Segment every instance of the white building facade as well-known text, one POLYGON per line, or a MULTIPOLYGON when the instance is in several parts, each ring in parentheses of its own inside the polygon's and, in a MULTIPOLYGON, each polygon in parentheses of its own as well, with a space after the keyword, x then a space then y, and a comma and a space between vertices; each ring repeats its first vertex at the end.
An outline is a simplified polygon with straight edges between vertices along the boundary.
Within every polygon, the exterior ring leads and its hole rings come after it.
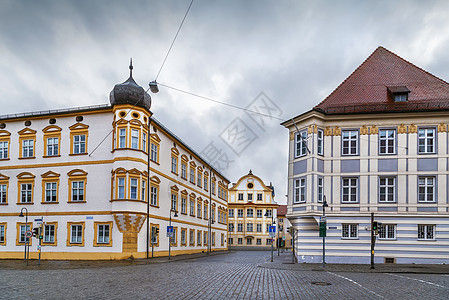
POLYGON ((322 239, 319 235, 319 219, 322 215, 323 199, 327 201, 326 215, 327 219, 326 263, 369 263, 371 251, 371 213, 376 221, 381 223, 375 244, 375 262, 418 263, 449 263, 449 133, 449 84, 406 61, 386 49, 380 47, 360 66, 329 96, 312 110, 283 123, 290 131, 288 181, 288 218, 296 230, 295 241, 296 254, 299 262, 322 262, 322 239))
MULTIPOLYGON (((107 105, 0 116, 0 258, 24 258, 25 230, 39 227, 38 219, 42 219, 41 259, 120 259, 132 257, 138 258, 169 255, 169 239, 166 234, 169 223, 173 226, 174 232, 170 247, 170 255, 221 250, 227 249, 227 179, 202 159, 196 152, 153 117, 150 111, 151 97, 132 79, 132 66, 129 80, 115 86, 110 96, 111 105, 107 105), (28 229, 24 224, 28 215, 28 229), (22 210, 24 217, 18 217, 22 210)), ((32 237, 30 241, 29 258, 37 258, 39 239, 32 237)))

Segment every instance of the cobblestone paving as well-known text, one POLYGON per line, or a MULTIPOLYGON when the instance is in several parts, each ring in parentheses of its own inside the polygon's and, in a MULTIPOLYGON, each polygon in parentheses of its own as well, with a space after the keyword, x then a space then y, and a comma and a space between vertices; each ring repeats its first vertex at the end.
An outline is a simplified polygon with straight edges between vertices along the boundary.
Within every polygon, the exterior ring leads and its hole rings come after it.
POLYGON ((188 260, 101 268, 51 270, 18 270, 4 269, 0 270, 0 299, 178 299, 396 299, 449 299, 449 276, 440 274, 366 273, 326 271, 307 271, 295 269, 281 269, 260 267, 269 263, 270 252, 247 251, 216 255, 188 260), (328 283, 331 285, 316 285, 311 282, 328 283))

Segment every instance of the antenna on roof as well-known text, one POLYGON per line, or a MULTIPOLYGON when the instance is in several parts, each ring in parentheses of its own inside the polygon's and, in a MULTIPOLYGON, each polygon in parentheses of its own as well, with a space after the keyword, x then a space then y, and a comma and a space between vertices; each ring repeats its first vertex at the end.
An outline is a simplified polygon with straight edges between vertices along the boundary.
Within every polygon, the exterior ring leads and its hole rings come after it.
POLYGON ((132 72, 133 68, 132 61, 132 56, 130 59, 130 63, 129 67, 130 71, 130 77, 132 77, 132 72))

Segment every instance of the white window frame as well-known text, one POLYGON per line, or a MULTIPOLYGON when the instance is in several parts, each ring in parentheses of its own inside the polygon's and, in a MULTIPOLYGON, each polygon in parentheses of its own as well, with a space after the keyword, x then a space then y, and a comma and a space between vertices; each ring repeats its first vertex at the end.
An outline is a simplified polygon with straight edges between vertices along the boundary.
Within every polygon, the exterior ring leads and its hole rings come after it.
POLYGON ((45 202, 57 202, 57 182, 46 182, 45 185, 45 202))
POLYGON ((248 202, 251 202, 253 199, 253 194, 252 193, 248 193, 247 196, 248 202))
POLYGON ((49 137, 51 138, 47 138, 47 156, 55 156, 59 155, 59 138, 57 137, 49 137))
POLYGON ((97 224, 97 243, 100 244, 109 244, 110 242, 110 233, 111 235, 110 229, 110 225, 108 224, 97 224))
POLYGON ((254 212, 253 208, 247 208, 247 217, 251 217, 250 218, 254 217, 254 212))
POLYGON ((232 218, 234 217, 234 209, 229 209, 228 212, 229 217, 232 218))
POLYGON ((238 223, 237 226, 238 224, 237 228, 237 232, 243 232, 243 223, 238 223))
POLYGON ((317 132, 317 154, 320 155, 324 155, 324 131, 322 129, 318 129, 317 132))
POLYGON ((380 176, 379 179, 379 202, 384 203, 395 203, 396 201, 396 177, 390 176, 380 176), (384 199, 382 199, 382 194, 384 197, 384 199))
POLYGON ((83 225, 79 224, 75 224, 70 226, 70 243, 73 244, 80 244, 82 243, 83 235, 83 225))
POLYGON ((134 149, 139 149, 139 130, 137 129, 133 129, 132 127, 131 132, 131 148, 134 149))
POLYGON ((117 181, 117 186, 118 190, 117 195, 118 199, 125 199, 125 182, 126 182, 124 177, 119 177, 117 181))
POLYGON ((21 183, 21 203, 32 203, 32 199, 33 193, 32 194, 33 188, 33 184, 31 183, 21 183))
POLYGON ((307 135, 307 130, 303 130, 298 133, 295 134, 295 158, 300 157, 307 155, 307 140, 308 136, 307 135))
POLYGON ((72 188, 71 186, 72 192, 72 197, 71 201, 74 202, 80 201, 84 201, 84 181, 72 181, 72 188))
POLYGON ((154 186, 151 186, 150 189, 151 193, 150 191, 150 204, 154 206, 157 206, 158 202, 157 204, 158 194, 158 187, 154 186))
POLYGON ((420 240, 436 240, 436 227, 435 225, 425 224, 418 224, 417 235, 417 239, 420 240))
POLYGON ((138 199, 138 179, 136 178, 130 178, 130 199, 134 199, 134 200, 138 199))
POLYGON ((358 155, 359 139, 359 134, 358 130, 343 130, 341 135, 342 141, 341 148, 341 152, 342 156, 345 156, 358 155), (345 148, 347 152, 346 154, 345 152, 345 148))
POLYGON ((7 159, 8 157, 9 142, 7 141, 0 141, 0 159, 7 159))
POLYGON ((396 130, 394 129, 379 129, 379 154, 381 155, 396 154, 396 130), (390 135, 392 134, 393 136, 390 135))
POLYGON ((0 243, 5 243, 6 233, 6 226, 5 224, 1 224, 0 227, 0 243))
POLYGON ((44 225, 43 242, 46 243, 54 243, 55 239, 55 225, 51 224, 47 224, 49 225, 44 225))
POLYGON ((145 153, 146 152, 148 151, 147 146, 147 134, 148 133, 144 132, 142 134, 142 149, 145 153))
POLYGON ((185 197, 181 197, 181 213, 186 214, 187 212, 187 198, 185 197))
POLYGON ((150 160, 154 162, 158 162, 158 145, 154 143, 149 143, 151 144, 150 149, 151 147, 150 152, 151 152, 150 155, 150 160))
POLYGON ((7 201, 7 184, 0 184, 0 203, 6 203, 7 201))
POLYGON ((318 177, 317 180, 317 201, 318 203, 322 203, 323 202, 324 190, 324 178, 322 177, 318 177))
POLYGON ((257 225, 256 223, 256 232, 262 232, 262 224, 258 223, 257 225))
POLYGON ((244 212, 244 210, 242 209, 238 209, 238 212, 237 217, 239 218, 243 218, 244 212))
POLYGON ((305 203, 306 201, 306 178, 305 177, 301 178, 295 179, 294 194, 294 198, 293 200, 294 204, 299 203, 305 203))
POLYGON ((342 228, 341 235, 342 239, 358 239, 358 224, 342 224, 342 228))
POLYGON ((22 140, 22 157, 26 158, 35 156, 34 155, 34 140, 32 139, 22 140))
POLYGON ((119 128, 119 148, 126 148, 126 128, 119 128))
POLYGON ((434 176, 418 176, 418 202, 423 203, 434 203, 436 198, 436 177, 434 176), (429 195, 429 190, 431 190, 432 195, 431 193, 432 199, 428 201, 429 195), (425 200, 421 200, 421 195, 423 195, 425 200), (427 181, 431 180, 432 182, 430 183, 427 181), (423 180, 423 183, 420 181, 423 180))
POLYGON ((177 194, 173 193, 171 195, 171 210, 176 212, 177 210, 177 194))
POLYGON ((171 158, 171 172, 176 174, 177 172, 177 159, 178 161, 177 157, 173 156, 171 158))
POLYGON ((418 129, 418 152, 419 154, 423 154, 436 153, 436 129, 434 128, 422 128, 418 129), (431 147, 431 149, 428 148, 431 147))
POLYGON ((79 154, 86 153, 86 135, 84 134, 80 134, 82 135, 74 135, 73 138, 73 153, 75 154, 79 154))
POLYGON ((31 226, 30 224, 28 225, 20 225, 20 232, 19 243, 25 243, 27 239, 25 235, 25 232, 31 230, 31 226))
POLYGON ((358 177, 342 177, 342 182, 341 180, 342 185, 341 196, 342 194, 341 201, 343 203, 358 203, 359 185, 358 183, 359 179, 358 177), (345 179, 346 181, 347 179, 349 184, 345 185, 345 179), (351 200, 354 196, 355 200, 351 200), (347 198, 347 200, 345 200, 345 195, 347 198), (353 184, 355 179, 355 185, 353 184), (354 194, 354 190, 355 188, 355 192, 354 194))
POLYGON ((254 223, 251 222, 247 223, 247 232, 253 232, 253 224, 254 223))
POLYGON ((378 238, 382 240, 396 240, 396 229, 397 225, 395 224, 383 224, 379 227, 378 232, 379 230, 378 238))
POLYGON ((256 217, 258 218, 262 218, 263 216, 263 210, 261 209, 257 209, 256 212, 256 217))
POLYGON ((195 171, 194 169, 190 169, 190 182, 194 184, 195 184, 195 171))

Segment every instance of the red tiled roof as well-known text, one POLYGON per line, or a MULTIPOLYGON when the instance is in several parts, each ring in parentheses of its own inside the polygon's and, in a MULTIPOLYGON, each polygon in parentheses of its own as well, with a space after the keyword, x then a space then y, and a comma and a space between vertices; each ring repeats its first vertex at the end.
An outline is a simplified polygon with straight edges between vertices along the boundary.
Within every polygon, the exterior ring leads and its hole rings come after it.
POLYGON ((406 111, 441 110, 449 110, 449 84, 426 71, 405 60, 388 50, 382 47, 378 47, 367 59, 324 100, 313 109, 323 110, 326 114, 356 113, 371 112, 406 111), (399 87, 405 87, 409 90, 407 102, 395 102, 390 93, 399 87))
POLYGON ((280 216, 285 216, 287 213, 287 205, 279 205, 277 211, 277 215, 280 216))

